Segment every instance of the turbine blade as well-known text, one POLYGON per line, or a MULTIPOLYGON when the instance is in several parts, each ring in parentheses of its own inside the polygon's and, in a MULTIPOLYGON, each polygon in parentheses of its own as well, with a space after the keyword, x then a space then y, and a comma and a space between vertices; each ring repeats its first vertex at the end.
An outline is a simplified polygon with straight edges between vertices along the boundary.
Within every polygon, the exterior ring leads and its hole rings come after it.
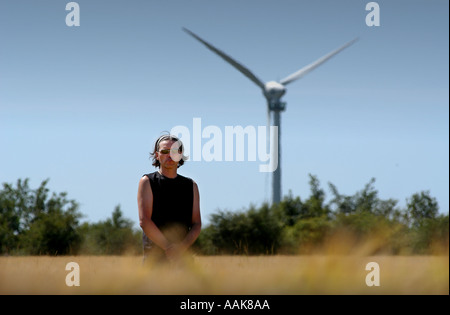
POLYGON ((281 84, 286 85, 300 78, 314 69, 335 55, 340 52, 354 43, 359 39, 357 38, 354 39, 348 42, 339 48, 322 57, 314 62, 306 66, 294 73, 288 76, 280 81, 281 84))
POLYGON ((223 52, 213 46, 199 37, 199 36, 187 29, 183 27, 183 30, 205 45, 209 49, 217 54, 243 74, 257 85, 264 90, 264 83, 258 78, 247 68, 239 63, 223 52))

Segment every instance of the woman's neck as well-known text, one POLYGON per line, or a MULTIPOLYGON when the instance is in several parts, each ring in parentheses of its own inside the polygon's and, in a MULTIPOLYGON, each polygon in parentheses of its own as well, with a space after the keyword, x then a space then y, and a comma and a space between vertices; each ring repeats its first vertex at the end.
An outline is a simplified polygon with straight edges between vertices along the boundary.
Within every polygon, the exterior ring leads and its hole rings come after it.
POLYGON ((176 178, 177 176, 177 169, 170 169, 160 168, 158 171, 160 174, 168 178, 176 178))

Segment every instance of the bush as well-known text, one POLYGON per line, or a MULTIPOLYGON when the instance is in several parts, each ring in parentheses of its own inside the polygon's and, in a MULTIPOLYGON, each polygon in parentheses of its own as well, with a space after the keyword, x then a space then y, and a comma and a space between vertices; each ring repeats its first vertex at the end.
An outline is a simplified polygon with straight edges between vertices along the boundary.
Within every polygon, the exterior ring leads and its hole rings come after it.
POLYGON ((281 241, 282 224, 277 215, 266 203, 261 208, 257 209, 253 206, 246 212, 236 212, 238 213, 220 211, 216 214, 212 215, 212 224, 202 232, 199 240, 196 245, 203 253, 228 254, 271 254, 276 253, 281 241))
POLYGON ((3 188, 0 192, 0 254, 30 254, 34 255, 43 254, 51 255, 72 253, 79 247, 81 238, 77 230, 79 219, 82 215, 78 211, 78 204, 73 200, 68 200, 66 193, 53 194, 49 197, 49 190, 46 186, 49 180, 44 180, 36 190, 29 189, 28 178, 23 181, 19 179, 15 188, 10 184, 3 183, 3 188))
POLYGON ((124 218, 119 204, 112 213, 112 217, 100 222, 91 224, 85 223, 80 227, 80 231, 83 236, 83 241, 80 253, 90 255, 112 255, 135 254, 142 252, 142 233, 138 231, 134 231, 132 221, 124 218))

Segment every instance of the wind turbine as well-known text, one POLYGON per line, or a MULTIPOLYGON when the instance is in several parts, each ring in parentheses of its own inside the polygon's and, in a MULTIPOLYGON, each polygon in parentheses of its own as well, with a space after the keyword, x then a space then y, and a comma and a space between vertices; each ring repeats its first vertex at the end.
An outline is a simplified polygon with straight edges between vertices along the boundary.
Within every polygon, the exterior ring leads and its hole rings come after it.
POLYGON ((358 40, 358 37, 346 43, 342 46, 288 76, 278 82, 274 81, 271 81, 264 83, 247 68, 223 52, 201 38, 190 30, 183 28, 183 30, 199 41, 212 51, 221 57, 262 89, 263 94, 267 101, 268 117, 268 123, 270 126, 270 113, 273 112, 273 125, 278 128, 277 142, 278 146, 277 155, 278 166, 273 173, 273 178, 272 183, 273 187, 272 192, 272 204, 279 203, 281 200, 281 145, 280 139, 281 135, 281 128, 280 113, 286 109, 286 102, 281 102, 281 98, 286 92, 286 85, 302 77, 332 57, 351 45, 358 40))

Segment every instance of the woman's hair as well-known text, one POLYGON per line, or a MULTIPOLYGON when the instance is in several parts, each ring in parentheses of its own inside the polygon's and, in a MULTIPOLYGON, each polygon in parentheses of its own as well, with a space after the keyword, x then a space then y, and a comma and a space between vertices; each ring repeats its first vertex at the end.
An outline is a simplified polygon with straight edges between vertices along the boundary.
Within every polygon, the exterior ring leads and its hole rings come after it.
POLYGON ((165 135, 160 136, 155 143, 153 152, 150 153, 150 159, 152 159, 152 165, 156 167, 160 167, 160 162, 156 158, 156 154, 159 150, 159 146, 162 141, 172 141, 176 142, 179 146, 179 150, 181 151, 181 158, 178 163, 178 168, 184 164, 184 161, 188 159, 188 157, 184 155, 184 149, 182 141, 178 138, 174 136, 169 134, 165 134, 165 135))

